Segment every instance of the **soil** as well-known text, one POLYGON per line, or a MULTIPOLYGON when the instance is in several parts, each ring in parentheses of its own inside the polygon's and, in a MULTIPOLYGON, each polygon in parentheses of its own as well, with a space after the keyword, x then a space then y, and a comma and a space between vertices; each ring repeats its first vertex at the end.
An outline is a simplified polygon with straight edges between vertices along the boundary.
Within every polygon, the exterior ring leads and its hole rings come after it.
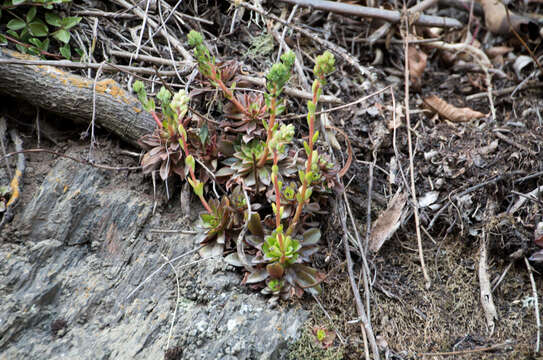
MULTIPOLYGON (((507 212, 519 198, 542 184, 543 176, 528 176, 542 172, 543 127, 541 119, 543 89, 521 90, 521 95, 494 97, 496 120, 491 120, 488 97, 467 101, 466 96, 485 91, 485 75, 480 73, 459 73, 443 64, 438 50, 427 50, 429 56, 420 91, 411 91, 409 102, 415 154, 413 158, 418 198, 432 191, 440 193, 437 201, 419 210, 423 227, 422 246, 432 286, 426 289, 418 253, 413 213, 407 212, 401 227, 369 261, 372 274, 371 321, 378 343, 387 359, 453 358, 472 359, 543 359, 541 353, 534 354, 537 332, 532 284, 524 259, 535 251, 533 232, 537 223, 543 221, 541 200, 527 201, 514 215, 507 212), (482 119, 457 124, 435 116, 423 109, 422 98, 433 93, 460 107, 468 106, 489 115, 482 119), (495 288, 492 293, 498 316, 491 334, 481 303, 478 272, 482 237, 488 237, 488 274, 495 288)), ((398 43, 369 45, 351 40, 355 33, 370 33, 376 28, 358 19, 302 9, 295 20, 331 34, 330 40, 350 50, 363 65, 371 63, 377 50, 384 52, 384 61, 371 69, 375 79, 368 79, 358 74, 341 58, 326 90, 347 103, 392 84, 394 97, 389 90, 360 104, 328 114, 329 121, 346 132, 354 151, 354 160, 345 178, 347 196, 352 206, 360 234, 366 234, 368 183, 372 181, 371 216, 372 222, 383 212, 397 188, 409 181, 409 157, 405 117, 396 131, 389 127, 394 108, 404 101, 403 70, 403 46, 398 43), (370 176, 369 166, 374 160, 375 168, 370 176)), ((364 342, 348 277, 337 216, 333 215, 324 227, 326 244, 315 259, 316 266, 328 275, 317 303, 312 297, 284 302, 283 307, 299 301, 311 314, 298 341, 290 345, 290 359, 359 359, 364 357, 364 342), (313 333, 314 326, 337 332, 329 348, 324 348, 313 333)), ((254 74, 265 71, 277 56, 277 43, 267 32, 263 22, 247 11, 238 20, 236 34, 227 34, 233 18, 226 2, 211 3, 205 17, 222 26, 202 26, 217 38, 214 42, 216 55, 242 62, 244 71, 254 74)), ((63 153, 86 153, 90 140, 78 138, 86 129, 64 124, 46 114, 41 120, 43 132, 39 146, 63 153)), ((29 202, 55 158, 49 153, 26 154, 27 166, 20 206, 29 202)), ((95 162, 118 166, 135 166, 138 160, 121 152, 132 147, 99 131, 95 162)), ((20 111, 16 106, 3 106, 0 110, 7 116, 9 127, 17 127, 23 136, 25 149, 38 147, 33 110, 20 111)), ((303 52, 307 68, 312 66, 310 59, 325 49, 295 32, 288 31, 287 42, 303 52)), ((157 191, 160 198, 159 211, 178 206, 179 186, 173 185, 173 198, 168 202, 162 184, 157 191)), ((541 263, 532 263, 541 314, 543 281, 541 263)), ((302 99, 290 98, 288 114, 303 114, 305 105, 302 99)), ((494 89, 515 85, 521 80, 512 76, 494 81, 494 89)), ((142 177, 140 191, 152 191, 149 178, 142 177)), ((467 23, 466 12, 448 9, 461 21, 467 23)), ((361 271, 361 258, 353 252, 356 275, 361 271)), ((505 38, 488 36, 492 44, 506 43, 505 38)), ((504 71, 513 72, 511 62, 505 59, 504 71)), ((336 151, 337 159, 346 158, 346 151, 336 151)), ((133 179, 142 175, 130 171, 126 176, 133 179)), ((524 55, 525 50, 519 45, 513 52, 524 55)), ((18 231, 8 224, 2 232, 18 231)), ((215 101, 214 94, 208 94, 206 100, 215 101)), ((298 121, 297 126, 303 129, 305 121, 298 121)), ((209 103, 202 100, 200 108, 209 103)))

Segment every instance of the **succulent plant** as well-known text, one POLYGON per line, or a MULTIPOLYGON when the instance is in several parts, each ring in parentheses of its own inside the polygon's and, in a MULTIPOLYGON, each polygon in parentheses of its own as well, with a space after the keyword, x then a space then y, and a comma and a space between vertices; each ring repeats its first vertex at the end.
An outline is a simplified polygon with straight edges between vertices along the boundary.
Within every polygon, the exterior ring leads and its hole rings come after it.
POLYGON ((213 199, 209 201, 212 212, 208 214, 208 212, 200 214, 200 227, 203 231, 199 239, 200 243, 205 244, 212 241, 216 241, 219 244, 225 244, 227 240, 229 240, 228 232, 234 229, 235 227, 240 225, 240 217, 236 214, 234 209, 230 205, 230 200, 225 195, 221 200, 213 199))
POLYGON ((325 276, 311 266, 311 256, 318 250, 321 234, 319 228, 309 228, 308 218, 315 221, 331 188, 338 190, 336 179, 339 172, 317 149, 319 133, 314 126, 317 106, 327 74, 334 70, 334 58, 329 52, 317 57, 314 70, 313 97, 308 103, 307 123, 309 130, 307 139, 293 142, 295 132, 293 124, 283 124, 277 116, 284 111, 286 102, 282 99, 284 88, 291 77, 295 56, 291 51, 283 54, 279 63, 273 65, 266 76, 266 94, 236 92, 235 75, 240 68, 237 62, 218 63, 204 44, 202 34, 192 31, 188 35, 189 45, 194 48, 194 55, 203 79, 219 90, 229 102, 221 108, 224 117, 219 121, 210 120, 194 111, 189 111, 189 95, 181 91, 173 95, 163 87, 156 96, 161 112, 155 114, 155 100, 148 98, 142 83, 134 84, 134 89, 146 110, 152 114, 158 126, 154 133, 142 138, 139 143, 147 150, 142 161, 145 173, 160 168, 160 175, 164 180, 174 172, 187 180, 207 212, 200 214, 200 243, 204 245, 199 254, 211 255, 230 254, 225 258, 228 263, 247 269, 243 282, 265 294, 286 298, 306 292, 317 294, 323 291, 320 284, 325 276), (208 201, 205 184, 210 175, 225 193, 221 198, 208 201), (242 231, 247 221, 248 234, 242 231))
MULTIPOLYGON (((305 291, 317 294, 322 290, 319 283, 323 276, 317 270, 304 264, 310 263, 312 255, 317 252, 321 234, 319 229, 313 228, 304 232, 301 238, 297 239, 284 235, 281 229, 270 232, 264 227, 258 213, 253 213, 248 225, 249 234, 245 236, 245 242, 257 250, 255 255, 247 257, 254 270, 248 274, 244 280, 246 284, 262 284, 265 293, 272 293, 286 297, 294 294, 301 295, 305 291), (279 244, 278 236, 283 236, 283 250, 279 244)), ((225 258, 227 262, 235 266, 244 266, 237 253, 233 253, 225 258)))
POLYGON ((223 109, 225 116, 232 121, 224 121, 223 123, 225 131, 243 134, 243 141, 246 143, 256 137, 261 137, 265 132, 262 122, 267 115, 267 109, 263 95, 258 93, 252 93, 250 94, 245 93, 235 96, 238 100, 247 110, 246 112, 242 112, 231 102, 225 105, 223 109))
MULTIPOLYGON (((271 169, 273 162, 273 158, 271 153, 267 152, 267 158, 263 165, 259 166, 259 161, 265 153, 266 144, 258 139, 252 139, 249 143, 237 142, 233 146, 235 152, 232 156, 222 161, 223 167, 216 172, 215 176, 218 178, 228 178, 227 187, 231 184, 235 183, 236 178, 240 177, 244 179, 245 186, 256 188, 257 181, 259 185, 257 190, 266 190, 271 183, 270 179, 271 169)), ((286 152, 279 155, 279 171, 282 176, 293 176, 296 172, 296 157, 293 153, 291 159, 286 152)))

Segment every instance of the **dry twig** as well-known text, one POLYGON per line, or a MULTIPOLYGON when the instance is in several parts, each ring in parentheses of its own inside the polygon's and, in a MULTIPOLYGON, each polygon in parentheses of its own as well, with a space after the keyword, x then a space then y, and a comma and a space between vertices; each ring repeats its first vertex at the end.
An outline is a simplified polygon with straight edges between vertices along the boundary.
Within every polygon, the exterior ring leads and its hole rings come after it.
POLYGON ((527 258, 525 256, 524 259, 530 278, 530 281, 532 289, 532 295, 534 299, 534 306, 536 322, 537 331, 537 335, 535 347, 535 354, 539 353, 540 349, 541 329, 541 323, 539 311, 539 306, 538 295, 536 285, 534 279, 532 270, 527 258))
MULTIPOLYGON (((114 0, 114 2, 131 11, 135 13, 139 17, 143 20, 149 23, 152 28, 160 33, 168 42, 172 44, 175 49, 182 55, 185 60, 193 62, 193 58, 191 54, 183 47, 181 43, 177 38, 172 36, 168 33, 164 27, 159 26, 159 24, 153 20, 149 18, 145 12, 140 8, 131 4, 127 1, 123 0, 114 0)), ((142 31, 143 34, 143 28, 142 31)))
MULTIPOLYGON (((402 15, 399 11, 381 9, 332 1, 318 0, 280 0, 280 1, 332 12, 349 15, 382 20, 393 23, 400 23, 402 15)), ((415 25, 424 26, 452 28, 460 29, 465 25, 455 19, 443 17, 425 15, 421 15, 416 18, 414 23, 415 25)))
POLYGON ((289 27, 306 36, 337 54, 364 76, 373 77, 372 73, 368 70, 360 65, 358 61, 343 48, 329 41, 324 39, 301 27, 290 23, 270 13, 264 11, 255 6, 243 1, 239 1, 229 0, 232 4, 239 5, 256 12, 273 20, 289 27))
MULTIPOLYGON (((420 221, 418 209, 418 203, 415 185, 413 150, 411 134, 411 128, 409 104, 410 97, 409 92, 409 68, 408 45, 407 36, 409 32, 409 25, 407 15, 405 21, 404 47, 405 57, 404 77, 405 87, 405 115, 407 131, 408 144, 410 177, 410 185, 413 204, 413 209, 415 220, 417 241, 419 254, 419 258, 421 263, 421 267, 426 284, 425 285, 428 290, 431 286, 431 280, 429 276, 425 265, 420 226, 420 221)), ((406 8, 404 0, 404 10, 406 8)))
MULTIPOLYGON (((488 236, 487 230, 484 227, 483 229, 480 241, 480 252, 478 273, 480 286, 480 296, 481 302, 485 315, 490 337, 494 332, 495 326, 495 322, 498 318, 497 312, 493 300, 489 276, 487 266, 487 258, 488 236)), ((494 215, 495 209, 495 202, 489 198, 485 213, 485 218, 489 219, 494 215)))

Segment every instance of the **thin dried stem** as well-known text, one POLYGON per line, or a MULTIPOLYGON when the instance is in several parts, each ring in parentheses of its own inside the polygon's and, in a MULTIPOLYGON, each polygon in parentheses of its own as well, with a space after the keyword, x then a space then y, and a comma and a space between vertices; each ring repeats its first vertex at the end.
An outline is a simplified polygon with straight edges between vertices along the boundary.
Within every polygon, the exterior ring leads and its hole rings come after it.
MULTIPOLYGON (((411 193, 413 202, 413 210, 415 219, 417 242, 420 262, 424 278, 426 282, 426 289, 431 288, 431 280, 428 274, 425 263, 422 245, 422 238, 420 228, 420 220, 418 210, 418 202, 416 193, 414 171, 413 150, 411 134, 411 128, 409 104, 410 95, 409 94, 410 87, 409 86, 409 70, 408 44, 407 37, 409 30, 408 18, 405 16, 405 29, 404 42, 405 64, 404 70, 405 92, 405 114, 407 130, 409 158, 410 182, 411 193)), ((405 1, 404 2, 404 12, 406 8, 405 1)))

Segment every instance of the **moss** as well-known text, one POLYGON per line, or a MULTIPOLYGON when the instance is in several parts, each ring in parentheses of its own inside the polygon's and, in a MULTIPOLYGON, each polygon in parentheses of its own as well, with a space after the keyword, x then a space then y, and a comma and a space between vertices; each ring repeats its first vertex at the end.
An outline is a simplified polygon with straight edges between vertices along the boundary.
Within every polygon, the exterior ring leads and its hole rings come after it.
POLYGON ((333 346, 325 350, 312 332, 310 322, 307 322, 299 339, 289 346, 289 352, 288 359, 291 360, 305 359, 322 360, 337 360, 344 359, 343 352, 344 352, 344 348, 340 346, 333 346))

